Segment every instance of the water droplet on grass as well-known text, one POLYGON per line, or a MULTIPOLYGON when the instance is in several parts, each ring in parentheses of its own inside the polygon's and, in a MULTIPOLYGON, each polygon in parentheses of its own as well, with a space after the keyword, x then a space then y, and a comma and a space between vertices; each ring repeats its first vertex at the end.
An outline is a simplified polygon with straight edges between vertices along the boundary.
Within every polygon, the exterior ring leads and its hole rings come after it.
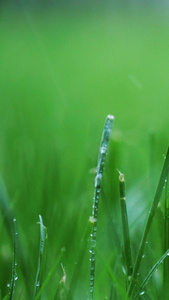
POLYGON ((144 295, 145 293, 145 291, 142 291, 142 293, 141 291, 139 295, 144 295))
POLYGON ((99 188, 101 185, 102 178, 102 174, 97 174, 95 178, 94 183, 95 188, 99 188))

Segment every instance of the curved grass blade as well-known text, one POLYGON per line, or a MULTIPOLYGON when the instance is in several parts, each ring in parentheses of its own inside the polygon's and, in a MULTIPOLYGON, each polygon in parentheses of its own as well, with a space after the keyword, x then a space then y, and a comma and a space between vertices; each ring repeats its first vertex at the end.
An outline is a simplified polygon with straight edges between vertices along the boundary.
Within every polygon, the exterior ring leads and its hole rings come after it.
POLYGON ((17 240, 16 235, 17 237, 16 224, 16 220, 14 217, 13 221, 14 227, 14 246, 13 259, 12 274, 11 282, 10 287, 10 293, 9 300, 12 300, 13 299, 15 284, 15 282, 18 278, 16 271, 16 264, 17 266, 16 259, 16 250, 17 240))
MULTIPOLYGON (((35 283, 34 298, 35 298, 39 291, 41 287, 42 281, 42 271, 43 273, 42 266, 43 256, 45 243, 46 235, 44 227, 43 222, 41 215, 39 215, 40 232, 40 243, 39 252, 38 265, 36 277, 35 283)), ((40 299, 40 295, 39 297, 36 299, 40 299)))
POLYGON ((133 268, 132 264, 131 245, 130 240, 129 227, 127 211, 126 203, 125 186, 125 181, 124 174, 123 174, 119 172, 119 182, 120 200, 121 207, 122 225, 123 230, 124 248, 125 262, 126 266, 127 282, 129 284, 132 274, 133 268))
POLYGON ((34 300, 38 300, 40 297, 43 291, 47 285, 49 281, 54 273, 56 268, 60 262, 62 255, 65 250, 64 248, 62 249, 61 249, 60 253, 56 261, 52 267, 43 283, 37 294, 34 299, 34 300))
POLYGON ((136 260, 133 271, 132 277, 128 290, 128 295, 131 296, 133 292, 133 290, 135 283, 137 275, 140 265, 143 253, 147 238, 151 225, 152 221, 156 211, 158 204, 160 200, 163 189, 164 184, 167 177, 168 177, 169 167, 169 148, 168 148, 163 167, 159 181, 152 205, 150 210, 148 216, 146 224, 142 238, 138 252, 136 260))
POLYGON ((152 268, 146 277, 141 285, 141 286, 138 291, 135 295, 133 299, 134 300, 138 298, 140 294, 141 296, 144 292, 144 289, 148 282, 152 277, 154 273, 158 268, 161 263, 163 263, 163 262, 169 254, 169 248, 162 256, 158 261, 152 268))
POLYGON ((94 195, 93 202, 94 200, 93 207, 92 215, 93 221, 93 227, 91 235, 91 247, 90 254, 91 252, 91 257, 90 262, 91 260, 90 275, 90 299, 92 300, 93 298, 94 287, 95 269, 95 250, 96 244, 97 224, 98 212, 99 202, 101 187, 103 173, 107 151, 109 141, 112 128, 113 124, 114 118, 112 115, 108 115, 106 119, 104 129, 102 135, 100 148, 99 153, 97 166, 97 170, 94 183, 94 195))

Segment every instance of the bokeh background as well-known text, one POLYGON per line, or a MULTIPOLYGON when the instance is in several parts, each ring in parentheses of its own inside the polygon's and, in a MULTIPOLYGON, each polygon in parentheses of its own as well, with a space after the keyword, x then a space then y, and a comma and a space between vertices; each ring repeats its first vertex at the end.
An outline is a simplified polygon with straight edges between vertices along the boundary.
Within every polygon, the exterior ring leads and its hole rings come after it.
MULTIPOLYGON (((103 126, 107 114, 113 114, 115 119, 105 171, 105 192, 107 200, 114 214, 115 223, 120 227, 118 217, 118 177, 117 168, 125 174, 128 194, 130 219, 135 223, 144 204, 138 204, 142 196, 145 207, 154 193, 161 168, 168 145, 169 111, 169 9, 167 1, 153 1, 153 6, 151 1, 91 1, 27 1, 0 1, 0 160, 1 194, 10 212, 16 216, 19 236, 26 261, 27 278, 29 287, 33 289, 37 263, 39 239, 38 217, 40 213, 48 232, 45 271, 49 271, 62 247, 66 249, 62 262, 67 274, 67 290, 71 281, 72 271, 76 262, 82 237, 92 209, 94 170, 96 166, 99 147, 103 126)), ((6 224, 6 218, 2 209, 0 221, 1 242, 0 251, 0 263, 1 267, 0 282, 2 297, 8 292, 7 284, 10 280, 11 274, 13 238, 6 224)), ((100 222, 98 244, 103 254, 116 253, 113 249, 113 236, 108 220, 112 216, 106 215, 103 200, 100 205, 100 222)), ((88 277, 88 255, 86 250, 75 292, 77 299, 84 299, 87 293, 88 277)), ((62 269, 60 265, 42 299, 54 299, 55 289, 62 275, 62 269)), ((16 286, 16 293, 24 295, 22 299, 29 299, 25 286, 23 273, 18 265, 19 279, 16 286)), ((101 286, 103 274, 97 278, 99 286, 97 294, 102 293, 104 298, 107 294, 107 285, 101 286)), ((139 229, 137 225, 132 233, 139 229)))

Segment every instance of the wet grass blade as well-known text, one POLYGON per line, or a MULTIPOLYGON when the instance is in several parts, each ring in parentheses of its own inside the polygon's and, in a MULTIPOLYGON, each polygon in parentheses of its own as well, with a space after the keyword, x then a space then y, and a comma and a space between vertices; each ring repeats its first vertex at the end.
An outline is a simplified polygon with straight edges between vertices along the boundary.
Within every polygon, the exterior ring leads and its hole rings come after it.
POLYGON ((90 275, 90 300, 94 299, 93 298, 94 289, 95 269, 95 249, 96 245, 97 225, 98 211, 100 194, 101 190, 102 179, 105 162, 106 155, 111 132, 113 124, 114 118, 113 116, 109 115, 108 115, 106 119, 102 135, 100 148, 99 151, 98 161, 97 166, 97 170, 94 183, 94 195, 93 202, 94 200, 93 207, 92 215, 93 223, 93 227, 91 237, 91 248, 90 253, 91 251, 91 257, 90 262, 91 260, 90 275))
POLYGON ((49 272, 41 287, 37 293, 37 294, 34 299, 35 300, 41 299, 40 298, 43 291, 46 287, 49 281, 53 275, 55 271, 56 268, 60 262, 62 256, 64 251, 65 251, 64 247, 63 249, 61 249, 60 253, 56 261, 49 272))
MULTIPOLYGON (((10 237, 13 237, 14 227, 13 220, 15 219, 14 215, 15 215, 13 210, 11 207, 11 202, 7 192, 6 187, 2 178, 0 176, 0 209, 2 213, 4 219, 4 223, 8 231, 10 237)), ((19 238, 17 238, 17 256, 18 264, 20 265, 28 295, 29 295, 29 297, 33 296, 30 294, 31 287, 29 279, 29 266, 26 265, 26 261, 27 261, 26 257, 28 257, 27 253, 26 248, 25 249, 19 238)), ((12 242, 13 244, 13 239, 12 242)))
MULTIPOLYGON (((42 281, 43 263, 43 256, 45 243, 46 235, 45 229, 43 223, 42 217, 39 215, 40 232, 40 243, 39 252, 38 265, 36 277, 35 283, 34 298, 36 297, 41 287, 42 281)), ((36 299, 40 299, 40 295, 39 297, 36 299)))
POLYGON ((10 287, 10 293, 9 300, 12 300, 13 298, 15 285, 15 281, 18 279, 16 271, 16 264, 17 266, 16 257, 16 250, 17 240, 16 236, 17 238, 16 224, 16 220, 14 217, 13 221, 14 227, 14 246, 13 259, 12 274, 11 282, 10 287))
POLYGON ((130 240, 129 227, 127 211, 126 203, 125 186, 125 181, 124 174, 123 174, 119 172, 119 182, 120 200, 121 209, 122 223, 123 232, 124 246, 124 250, 125 260, 127 279, 127 284, 129 284, 132 274, 133 269, 132 264, 131 245, 130 240))
MULTIPOLYGON (((164 236, 164 251, 168 251, 166 250, 169 249, 169 203, 168 186, 168 176, 165 181, 165 219, 164 236)), ((163 290, 165 291, 165 295, 169 296, 169 284, 168 286, 169 280, 169 257, 167 257, 164 262, 163 268, 164 273, 163 274, 163 280, 164 286, 163 290)))
MULTIPOLYGON (((138 299, 139 295, 143 295, 144 293, 144 289, 148 282, 152 277, 154 273, 158 268, 161 263, 163 263, 163 262, 167 257, 169 254, 169 248, 158 261, 153 267, 148 274, 141 285, 141 286, 138 291, 135 295, 133 299, 133 300, 138 299)), ((166 294, 165 295, 166 297, 166 294)))
POLYGON ((128 295, 131 296, 133 292, 133 290, 135 283, 137 275, 140 265, 143 253, 147 238, 151 225, 153 218, 157 209, 158 204, 160 200, 163 189, 165 182, 166 179, 168 175, 169 169, 169 148, 168 148, 163 167, 159 181, 157 188, 152 204, 151 208, 149 212, 146 224, 142 238, 138 252, 136 260, 133 271, 132 277, 128 290, 128 295))

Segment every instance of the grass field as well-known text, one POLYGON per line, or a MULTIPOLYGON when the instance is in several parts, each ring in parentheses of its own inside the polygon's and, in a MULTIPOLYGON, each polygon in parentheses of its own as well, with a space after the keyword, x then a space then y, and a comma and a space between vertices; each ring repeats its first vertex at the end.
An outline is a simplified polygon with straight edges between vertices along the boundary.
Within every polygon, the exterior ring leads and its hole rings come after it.
MULTIPOLYGON (((127 202, 133 261, 135 260, 150 205, 153 199, 167 151, 169 131, 169 84, 169 42, 168 35, 169 27, 168 14, 158 10, 136 11, 120 11, 102 10, 86 12, 76 11, 64 11, 59 9, 54 11, 34 12, 22 10, 17 14, 4 10, 1 15, 0 26, 1 45, 0 66, 0 183, 1 212, 0 225, 1 240, 0 253, 0 278, 1 300, 9 291, 7 285, 11 280, 13 253, 12 217, 16 217, 16 225, 18 233, 17 258, 17 278, 14 299, 33 299, 35 281, 38 262, 39 240, 39 215, 43 217, 43 222, 47 229, 47 235, 44 258, 43 281, 47 277, 51 269, 59 257, 61 249, 65 250, 40 299, 87 299, 89 291, 90 268, 89 257, 90 242, 82 243, 93 203, 94 178, 101 136, 106 116, 111 113, 115 119, 108 149, 102 187, 102 195, 99 206, 94 299, 124 299, 119 291, 111 297, 112 278, 108 269, 114 274, 121 291, 125 290, 125 276, 122 270, 123 260, 123 242, 118 184, 118 170, 125 174, 127 202), (59 283, 63 275, 66 275, 66 283, 59 283), (74 291, 70 295, 70 286, 74 291)), ((138 283, 142 282, 152 267, 164 253, 164 192, 161 203, 155 216, 144 253, 145 257, 140 267, 138 283)), ((163 289, 163 270, 161 266, 149 282, 144 294, 139 299, 159 299, 163 289)))

